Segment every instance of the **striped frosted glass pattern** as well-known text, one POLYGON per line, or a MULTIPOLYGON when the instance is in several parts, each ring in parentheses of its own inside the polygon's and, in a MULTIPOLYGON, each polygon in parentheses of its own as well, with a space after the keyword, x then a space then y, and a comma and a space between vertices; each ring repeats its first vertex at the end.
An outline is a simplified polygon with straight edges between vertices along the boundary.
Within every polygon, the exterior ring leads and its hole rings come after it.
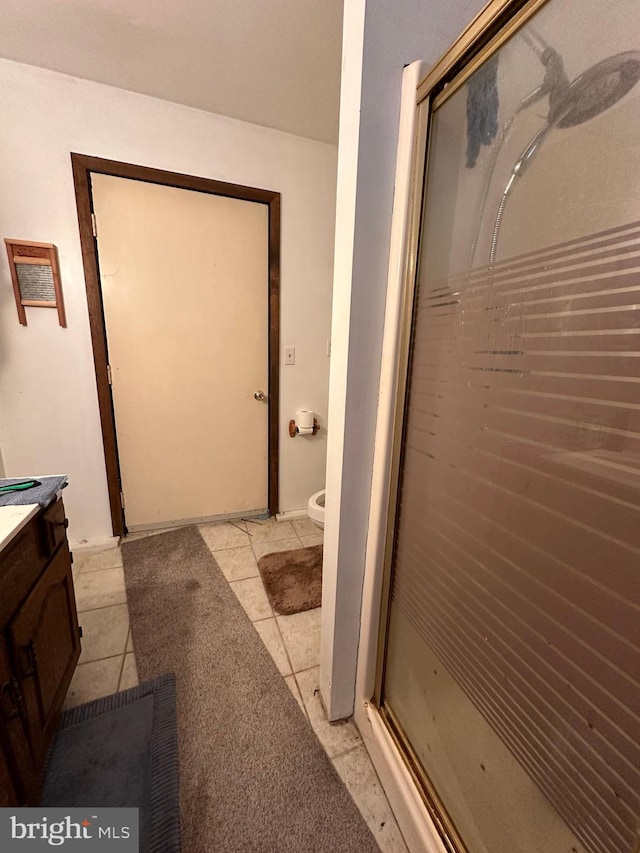
POLYGON ((607 853, 635 850, 640 814, 640 393, 640 223, 633 223, 534 252, 420 287, 416 303, 392 596, 394 602, 589 851, 607 853))
POLYGON ((382 701, 391 722, 410 747, 469 853, 640 853, 640 23, 637 0, 549 0, 431 114, 403 433, 382 701))

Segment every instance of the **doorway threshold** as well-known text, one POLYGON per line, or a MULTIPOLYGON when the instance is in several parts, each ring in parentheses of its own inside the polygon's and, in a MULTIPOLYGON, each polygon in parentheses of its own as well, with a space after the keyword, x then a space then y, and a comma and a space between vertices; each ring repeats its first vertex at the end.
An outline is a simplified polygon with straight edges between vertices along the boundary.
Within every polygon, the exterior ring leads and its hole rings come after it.
POLYGON ((269 508, 262 508, 260 509, 199 517, 169 521, 164 521, 152 524, 130 525, 126 528, 128 533, 136 533, 154 530, 171 529, 173 528, 211 522, 227 521, 250 518, 269 518, 269 508))

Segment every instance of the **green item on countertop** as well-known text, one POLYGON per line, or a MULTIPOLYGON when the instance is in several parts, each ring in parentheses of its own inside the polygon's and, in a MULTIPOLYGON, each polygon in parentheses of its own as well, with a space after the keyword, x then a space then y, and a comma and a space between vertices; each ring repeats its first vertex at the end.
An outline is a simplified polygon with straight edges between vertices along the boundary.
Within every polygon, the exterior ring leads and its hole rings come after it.
POLYGON ((28 480, 3 486, 0 486, 0 494, 3 493, 9 492, 26 490, 41 485, 40 481, 32 479, 33 480, 28 480))

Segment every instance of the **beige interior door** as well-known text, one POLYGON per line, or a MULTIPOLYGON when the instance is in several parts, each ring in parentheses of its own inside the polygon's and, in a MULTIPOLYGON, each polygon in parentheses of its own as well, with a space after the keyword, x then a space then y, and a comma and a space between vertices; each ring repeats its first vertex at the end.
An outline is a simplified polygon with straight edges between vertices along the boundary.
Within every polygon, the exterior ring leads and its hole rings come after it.
POLYGON ((131 530, 167 526, 197 519, 253 514, 267 509, 268 433, 268 400, 255 400, 255 391, 268 391, 268 205, 133 180, 92 173, 91 180, 120 469, 127 527, 131 530))

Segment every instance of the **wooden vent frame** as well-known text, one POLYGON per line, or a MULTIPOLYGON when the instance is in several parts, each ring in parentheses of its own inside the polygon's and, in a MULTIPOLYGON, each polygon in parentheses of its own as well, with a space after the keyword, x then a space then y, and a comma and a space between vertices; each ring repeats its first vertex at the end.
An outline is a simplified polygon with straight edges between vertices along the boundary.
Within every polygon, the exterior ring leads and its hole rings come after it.
POLYGON ((7 252, 11 277, 18 315, 20 324, 26 326, 27 322, 25 307, 57 308, 58 318, 60 327, 66 327, 66 319, 58 263, 57 249, 54 244, 19 240, 5 238, 7 252), (21 289, 17 265, 35 265, 51 269, 53 292, 53 298, 49 299, 24 298, 21 289))

